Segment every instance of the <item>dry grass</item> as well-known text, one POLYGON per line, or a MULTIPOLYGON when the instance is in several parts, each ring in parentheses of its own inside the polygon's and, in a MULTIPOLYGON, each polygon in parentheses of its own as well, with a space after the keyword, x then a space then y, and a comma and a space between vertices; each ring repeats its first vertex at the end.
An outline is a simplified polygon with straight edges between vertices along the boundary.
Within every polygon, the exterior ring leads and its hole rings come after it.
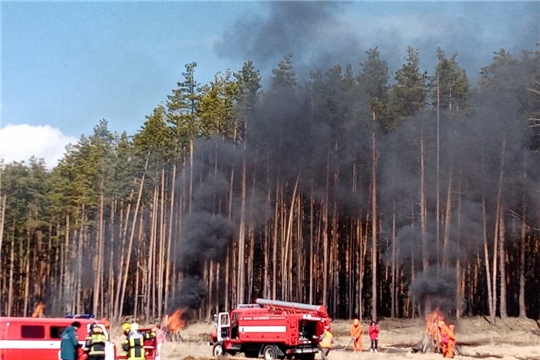
MULTIPOLYGON (((540 336, 533 334, 532 329, 538 329, 539 325, 534 320, 511 318, 494 326, 490 324, 482 317, 460 319, 456 324, 456 333, 458 348, 461 354, 456 359, 465 359, 480 358, 488 360, 540 360, 540 336)), ((334 321, 332 326, 335 337, 335 349, 330 354, 330 360, 358 360, 363 359, 394 360, 406 358, 427 360, 443 358, 440 354, 432 354, 412 353, 411 347, 421 342, 424 332, 424 325, 422 320, 385 319, 380 322, 381 332, 379 342, 379 353, 371 353, 364 350, 369 349, 369 337, 365 333, 363 337, 364 353, 353 353, 348 349, 342 350, 350 342, 349 331, 350 321, 334 321)), ((213 328, 212 323, 196 323, 190 325, 181 332, 184 342, 169 342, 164 345, 162 353, 162 360, 212 360, 212 350, 205 342, 206 336, 212 332, 213 328)), ((364 333, 369 324, 363 323, 364 333)), ((229 359, 243 359, 240 355, 229 359)), ((321 359, 318 354, 316 360, 321 359)))

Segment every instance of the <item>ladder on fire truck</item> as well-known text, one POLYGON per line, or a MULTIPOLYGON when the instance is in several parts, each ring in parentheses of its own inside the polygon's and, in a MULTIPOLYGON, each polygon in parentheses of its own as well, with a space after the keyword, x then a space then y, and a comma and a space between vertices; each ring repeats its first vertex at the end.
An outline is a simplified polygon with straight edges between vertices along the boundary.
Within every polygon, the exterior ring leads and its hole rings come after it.
POLYGON ((302 303, 289 302, 283 301, 271 300, 259 298, 255 300, 256 304, 267 307, 271 311, 277 314, 311 314, 314 312, 321 317, 326 317, 328 316, 326 308, 324 305, 314 305, 302 303))

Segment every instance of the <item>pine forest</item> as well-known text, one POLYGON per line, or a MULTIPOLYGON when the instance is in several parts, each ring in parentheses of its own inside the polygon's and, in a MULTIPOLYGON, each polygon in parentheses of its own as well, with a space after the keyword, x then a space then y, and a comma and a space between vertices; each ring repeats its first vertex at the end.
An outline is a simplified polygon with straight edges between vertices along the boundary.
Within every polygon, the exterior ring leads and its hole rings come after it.
POLYGON ((307 76, 299 76, 292 54, 286 54, 265 80, 252 61, 246 61, 240 70, 219 72, 207 85, 197 81, 197 63, 188 63, 167 98, 150 110, 135 135, 110 131, 106 119, 97 119, 93 133, 68 146, 61 161, 50 169, 37 154, 30 161, 0 164, 1 183, 0 202, 0 315, 5 316, 30 316, 38 303, 44 303, 47 317, 88 312, 118 322, 130 315, 149 323, 181 309, 186 320, 211 320, 211 314, 262 298, 326 305, 332 318, 379 319, 385 317, 414 318, 435 305, 454 317, 485 316, 493 322, 510 316, 540 319, 540 52, 511 54, 503 49, 493 53, 492 62, 479 69, 474 84, 459 64, 459 57, 436 48, 438 60, 429 71, 421 71, 419 53, 410 46, 400 68, 391 70, 376 48, 367 51, 364 62, 310 70, 307 76))

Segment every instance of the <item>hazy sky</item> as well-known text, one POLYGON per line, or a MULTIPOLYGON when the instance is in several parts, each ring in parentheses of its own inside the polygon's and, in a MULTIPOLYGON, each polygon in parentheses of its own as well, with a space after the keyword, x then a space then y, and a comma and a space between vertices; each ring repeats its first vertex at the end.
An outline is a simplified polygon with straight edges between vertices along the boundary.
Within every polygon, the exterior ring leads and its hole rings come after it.
POLYGON ((66 143, 76 141, 83 134, 90 134, 100 119, 107 119, 111 129, 134 134, 157 105, 164 101, 182 78, 184 64, 197 61, 196 79, 203 84, 209 82, 218 71, 238 71, 246 60, 252 60, 267 80, 271 70, 286 53, 292 52, 299 71, 316 67, 325 70, 333 65, 351 63, 357 69, 367 49, 377 46, 393 72, 402 64, 408 45, 419 50, 423 69, 432 74, 438 45, 449 55, 457 51, 457 59, 474 83, 481 67, 490 64, 494 51, 504 48, 517 57, 522 49, 535 50, 540 39, 540 2, 454 2, 365 2, 247 2, 243 1, 187 2, 34 2, 2 1, 0 5, 2 28, 2 75, 0 148, 6 161, 27 159, 30 153, 43 158, 52 166, 61 155, 66 143))

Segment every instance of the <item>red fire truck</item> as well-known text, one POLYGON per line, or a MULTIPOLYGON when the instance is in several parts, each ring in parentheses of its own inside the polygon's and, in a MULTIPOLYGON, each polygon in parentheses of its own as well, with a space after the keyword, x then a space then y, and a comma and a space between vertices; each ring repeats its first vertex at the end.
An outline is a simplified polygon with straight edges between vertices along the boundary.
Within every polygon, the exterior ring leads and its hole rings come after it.
MULTIPOLYGON (((60 344, 62 332, 75 320, 72 318, 41 318, 19 317, 0 317, 0 360, 32 360, 36 359, 45 360, 56 360, 60 359, 60 344)), ((109 337, 106 327, 100 322, 93 319, 89 319, 77 318, 81 325, 77 332, 79 343, 83 346, 91 324, 97 323, 103 329, 105 336, 109 337)), ((115 360, 116 356, 115 345, 109 340, 106 345, 106 360, 115 360)), ((79 358, 83 358, 82 349, 80 348, 79 358)))
POLYGON ((213 355, 217 356, 229 354, 234 355, 241 352, 248 358, 255 358, 262 354, 266 360, 273 360, 279 358, 292 358, 304 360, 313 360, 318 349, 319 337, 324 331, 324 327, 331 322, 325 306, 263 299, 257 299, 254 304, 240 305, 232 311, 215 314, 215 331, 211 338, 210 343, 213 347, 213 355))

